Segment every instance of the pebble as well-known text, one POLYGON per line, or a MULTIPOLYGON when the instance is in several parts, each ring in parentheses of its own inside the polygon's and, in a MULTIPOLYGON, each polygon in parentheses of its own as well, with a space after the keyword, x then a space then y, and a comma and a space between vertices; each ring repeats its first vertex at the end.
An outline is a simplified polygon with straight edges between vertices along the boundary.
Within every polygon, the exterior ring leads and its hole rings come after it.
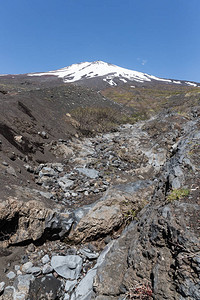
POLYGON ((12 271, 10 271, 7 275, 6 273, 6 277, 11 280, 12 278, 13 280, 16 276, 16 274, 12 271))
POLYGON ((19 265, 15 265, 14 270, 15 268, 15 272, 16 271, 20 270, 20 266, 19 265))
POLYGON ((27 263, 23 264, 21 268, 24 273, 27 273, 28 270, 33 267, 33 263, 31 262, 25 262, 27 263))
POLYGON ((93 260, 98 258, 99 254, 97 253, 92 253, 92 251, 91 250, 87 248, 84 248, 80 250, 80 253, 86 257, 90 260, 93 260))
POLYGON ((42 268, 42 273, 44 274, 48 274, 53 272, 53 269, 51 265, 47 264, 45 264, 42 268))
POLYGON ((40 272, 42 272, 40 267, 32 267, 28 269, 26 273, 28 274, 32 274, 37 277, 38 276, 42 273, 40 272))
POLYGON ((43 259, 41 259, 43 264, 45 264, 49 262, 50 260, 49 256, 47 253, 46 255, 41 258, 43 259))
POLYGON ((1 294, 4 290, 5 286, 5 282, 0 282, 0 292, 1 294))

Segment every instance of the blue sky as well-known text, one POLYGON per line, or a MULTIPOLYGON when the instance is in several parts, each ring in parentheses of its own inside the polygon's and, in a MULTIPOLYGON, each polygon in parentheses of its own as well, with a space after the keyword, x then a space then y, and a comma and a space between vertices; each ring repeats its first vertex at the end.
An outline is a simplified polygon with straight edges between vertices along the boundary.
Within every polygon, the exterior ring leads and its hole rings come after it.
POLYGON ((1 35, 0 40, 0 74, 14 74, 54 70, 79 62, 101 60, 127 68, 166 78, 180 79, 200 82, 200 0, 91 0, 0 0, 1 13, 0 22, 1 35))

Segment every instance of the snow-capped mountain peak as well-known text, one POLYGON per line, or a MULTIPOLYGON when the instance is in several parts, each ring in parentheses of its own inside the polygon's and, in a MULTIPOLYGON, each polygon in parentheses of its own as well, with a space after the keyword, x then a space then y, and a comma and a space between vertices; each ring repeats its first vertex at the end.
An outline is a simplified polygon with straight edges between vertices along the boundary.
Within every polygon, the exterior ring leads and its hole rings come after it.
MULTIPOLYGON (((70 66, 60 69, 43 73, 32 73, 27 75, 32 76, 36 76, 51 75, 56 76, 63 79, 64 83, 69 83, 96 78, 101 78, 104 82, 110 84, 108 85, 114 86, 118 85, 119 81, 123 83, 127 83, 129 81, 134 81, 139 83, 150 82, 153 80, 169 83, 180 84, 182 82, 159 78, 155 76, 149 75, 145 73, 140 72, 127 69, 111 64, 101 61, 96 61, 94 62, 84 62, 77 64, 73 64, 70 66)), ((196 86, 195 82, 193 85, 196 86)))

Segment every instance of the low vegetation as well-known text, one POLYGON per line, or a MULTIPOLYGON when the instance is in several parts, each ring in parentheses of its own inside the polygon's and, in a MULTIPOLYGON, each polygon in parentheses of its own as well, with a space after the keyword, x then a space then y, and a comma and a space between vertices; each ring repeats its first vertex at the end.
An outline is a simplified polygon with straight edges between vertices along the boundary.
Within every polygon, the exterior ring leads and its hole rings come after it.
POLYGON ((128 291, 126 294, 125 299, 138 299, 149 300, 153 298, 153 294, 151 284, 149 281, 144 279, 143 282, 144 283, 139 283, 136 281, 131 282, 133 283, 129 283, 129 286, 128 291))
POLYGON ((169 109, 169 108, 173 111, 178 113, 183 116, 188 117, 188 113, 193 106, 199 105, 200 101, 200 93, 199 88, 193 88, 185 86, 173 86, 159 85, 154 87, 146 87, 148 88, 138 87, 132 88, 128 86, 118 87, 111 87, 104 90, 102 92, 103 95, 108 98, 127 107, 132 108, 134 112, 137 112, 139 116, 143 116, 144 114, 149 117, 158 113, 164 109, 169 109))
POLYGON ((79 130, 85 135, 92 135, 97 133, 111 131, 115 129, 118 124, 122 123, 122 116, 120 112, 114 109, 106 107, 86 107, 84 108, 80 107, 71 111, 71 115, 78 123, 79 130))
POLYGON ((187 189, 174 189, 174 191, 173 189, 169 195, 168 195, 167 199, 169 202, 182 199, 183 198, 189 195, 190 191, 187 189))
POLYGON ((108 107, 78 107, 70 112, 70 116, 78 122, 78 128, 84 135, 89 136, 99 133, 112 131, 115 130, 118 125, 123 124, 133 124, 141 120, 144 120, 148 118, 147 114, 145 112, 125 113, 120 112, 119 110, 108 107))

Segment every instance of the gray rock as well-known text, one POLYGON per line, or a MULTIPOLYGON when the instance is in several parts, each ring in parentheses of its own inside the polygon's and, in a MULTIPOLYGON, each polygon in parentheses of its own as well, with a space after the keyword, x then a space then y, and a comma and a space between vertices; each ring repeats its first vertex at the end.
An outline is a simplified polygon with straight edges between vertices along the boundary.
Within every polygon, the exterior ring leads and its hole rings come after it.
POLYGON ((84 248, 80 250, 80 253, 86 257, 90 260, 97 259, 99 255, 98 253, 93 253, 90 249, 86 248, 84 248))
POLYGON ((41 274, 41 268, 39 267, 32 267, 28 269, 26 273, 29 274, 34 274, 32 275, 37 276, 41 274))
POLYGON ((28 270, 33 267, 33 263, 29 261, 29 262, 26 263, 22 265, 22 268, 21 268, 24 273, 27 273, 28 270))
POLYGON ((56 272, 61 276, 66 279, 70 279, 73 280, 78 278, 80 274, 82 267, 82 259, 80 256, 76 255, 69 255, 67 256, 53 256, 51 260, 51 265, 56 272))
POLYGON ((65 286, 65 291, 67 292, 71 292, 76 285, 77 284, 77 280, 73 280, 71 281, 67 280, 65 286))
POLYGON ((50 199, 54 196, 49 192, 43 192, 41 191, 39 192, 41 196, 46 198, 49 199, 50 199))
POLYGON ((45 264, 49 262, 50 260, 49 256, 47 253, 46 255, 41 258, 43 259, 41 259, 43 264, 45 264))
POLYGON ((200 298, 200 283, 195 284, 192 280, 188 278, 188 279, 185 280, 185 281, 180 287, 181 294, 185 297, 189 298, 190 299, 199 300, 200 298))
POLYGON ((4 290, 5 286, 5 282, 0 282, 0 295, 4 290))
POLYGON ((56 169, 58 172, 63 172, 63 167, 62 163, 53 163, 51 164, 52 168, 56 169))
POLYGON ((16 177, 17 177, 17 175, 15 169, 13 167, 9 166, 10 167, 7 167, 6 171, 7 173, 16 177))
POLYGON ((53 169, 49 167, 43 167, 41 171, 39 172, 39 176, 40 178, 44 176, 53 177, 51 176, 56 176, 57 174, 54 169, 53 169))
POLYGON ((99 176, 99 172, 98 171, 94 169, 84 168, 77 168, 77 169, 79 172, 80 173, 92 179, 94 179, 98 177, 99 176))
POLYGON ((94 278, 96 275, 96 268, 92 268, 94 269, 89 270, 85 277, 81 280, 75 291, 72 295, 71 300, 90 300, 93 292, 93 282, 94 278))
POLYGON ((28 172, 33 173, 34 172, 34 168, 32 166, 28 165, 24 165, 25 168, 28 172))
POLYGON ((74 192, 73 191, 71 195, 73 196, 71 197, 76 197, 78 194, 74 192))
POLYGON ((43 274, 47 274, 52 273, 53 269, 52 266, 48 265, 50 264, 45 264, 42 268, 42 272, 43 274))
POLYGON ((12 278, 13 280, 16 276, 16 274, 12 271, 10 271, 7 275, 6 273, 6 277, 11 280, 12 278))
POLYGON ((30 274, 25 274, 27 275, 20 275, 16 278, 14 282, 14 286, 16 290, 16 291, 21 293, 26 294, 28 293, 31 281, 32 281, 36 278, 34 276, 30 274))
POLYGON ((48 139, 48 134, 44 131, 40 132, 38 132, 38 136, 39 134, 42 138, 47 139, 48 139))
POLYGON ((25 300, 26 298, 26 294, 22 293, 23 292, 18 292, 14 291, 13 298, 13 299, 18 300, 25 300))
POLYGON ((107 245, 101 253, 94 267, 95 268, 90 269, 86 275, 80 282, 72 295, 71 300, 90 300, 92 296, 93 292, 93 282, 97 272, 97 268, 101 266, 103 263, 107 254, 110 250, 113 245, 114 242, 113 241, 107 245))
POLYGON ((20 266, 19 265, 15 265, 14 269, 15 267, 15 271, 16 271, 20 270, 20 266))
POLYGON ((2 298, 4 300, 13 300, 13 297, 15 289, 13 286, 7 286, 4 291, 2 298))
POLYGON ((60 187, 64 190, 66 190, 74 184, 74 181, 73 181, 67 178, 69 177, 66 176, 62 176, 64 177, 59 178, 58 183, 60 187))

